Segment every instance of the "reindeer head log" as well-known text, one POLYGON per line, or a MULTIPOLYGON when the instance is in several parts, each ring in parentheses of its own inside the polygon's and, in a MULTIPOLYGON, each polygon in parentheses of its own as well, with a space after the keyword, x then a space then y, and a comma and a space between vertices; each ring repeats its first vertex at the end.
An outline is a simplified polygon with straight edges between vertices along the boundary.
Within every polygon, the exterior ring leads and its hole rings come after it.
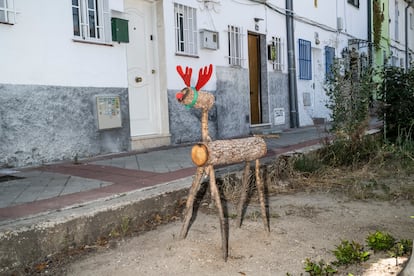
POLYGON ((184 72, 182 68, 179 64, 176 68, 177 71, 185 83, 186 87, 176 94, 176 99, 181 103, 185 105, 188 109, 192 107, 196 108, 210 110, 214 103, 214 96, 210 93, 202 91, 199 91, 208 81, 211 77, 213 69, 212 63, 209 67, 205 66, 199 70, 198 80, 195 87, 190 87, 191 80, 192 68, 186 67, 184 72))

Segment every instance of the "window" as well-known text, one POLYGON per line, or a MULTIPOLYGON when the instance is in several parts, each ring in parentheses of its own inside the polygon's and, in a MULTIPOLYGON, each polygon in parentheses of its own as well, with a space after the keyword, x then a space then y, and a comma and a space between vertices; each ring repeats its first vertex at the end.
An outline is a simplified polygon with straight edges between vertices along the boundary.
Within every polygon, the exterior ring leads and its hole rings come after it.
POLYGON ((176 53, 184 54, 189 55, 197 55, 197 34, 196 9, 183 5, 175 3, 174 5, 175 19, 175 26, 176 48, 176 53))
POLYGON ((359 0, 348 0, 347 2, 352 5, 358 8, 359 8, 359 0))
POLYGON ((283 50, 283 46, 282 39, 279 37, 272 37, 272 39, 271 43, 268 47, 268 59, 272 61, 273 65, 273 69, 279 71, 283 70, 284 63, 283 60, 284 55, 283 50))
POLYGON ((5 23, 14 24, 15 22, 15 15, 14 4, 13 0, 0 0, 0 23, 5 23))
POLYGON ((328 79, 332 78, 334 74, 333 69, 335 54, 335 48, 327 46, 325 46, 325 73, 326 79, 328 79))
POLYGON ((312 78, 311 56, 311 42, 305 40, 299 39, 299 78, 302 79, 307 80, 311 80, 312 78))
POLYGON ((242 66, 243 55, 242 42, 242 32, 241 27, 236 26, 228 25, 228 54, 229 52, 228 60, 230 65, 238 66, 242 66))
POLYGON ((413 14, 412 13, 409 14, 410 26, 411 31, 414 27, 413 16, 413 14))
POLYGON ((395 67, 398 66, 399 58, 395 56, 392 56, 391 59, 391 66, 395 67))
POLYGON ((105 42, 110 43, 110 20, 109 15, 108 0, 72 0, 73 29, 74 38, 78 39, 95 42, 105 42))

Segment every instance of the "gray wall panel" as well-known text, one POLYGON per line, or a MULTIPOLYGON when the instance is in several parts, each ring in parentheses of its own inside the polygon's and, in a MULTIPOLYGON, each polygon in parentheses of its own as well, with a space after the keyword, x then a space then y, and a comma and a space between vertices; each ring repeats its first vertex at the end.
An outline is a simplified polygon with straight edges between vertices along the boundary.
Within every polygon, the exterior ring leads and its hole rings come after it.
POLYGON ((37 165, 53 161, 73 159, 76 155, 80 158, 113 152, 128 151, 130 138, 129 125, 128 92, 126 88, 67 87, 35 85, 16 85, 0 84, 0 167, 17 167, 37 165), (122 128, 106 130, 98 130, 96 107, 96 99, 97 95, 120 95, 121 105, 122 128))

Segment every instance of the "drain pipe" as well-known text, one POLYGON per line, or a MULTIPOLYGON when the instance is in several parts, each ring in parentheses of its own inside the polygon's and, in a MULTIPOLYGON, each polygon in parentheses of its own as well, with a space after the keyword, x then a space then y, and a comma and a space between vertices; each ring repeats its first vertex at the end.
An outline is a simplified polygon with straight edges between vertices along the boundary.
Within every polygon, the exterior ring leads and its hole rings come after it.
POLYGON ((368 29, 367 37, 368 45, 368 57, 369 67, 372 67, 373 59, 373 51, 372 46, 373 48, 372 39, 372 6, 371 1, 368 1, 368 5, 367 9, 368 15, 367 14, 368 19, 367 23, 368 29))
POLYGON ((405 67, 406 71, 408 70, 409 66, 408 57, 409 59, 408 50, 408 9, 411 5, 413 2, 413 0, 409 0, 405 2, 407 3, 407 5, 405 9, 405 67))
POLYGON ((294 35, 293 12, 293 0, 286 0, 286 19, 287 41, 288 63, 288 70, 289 92, 289 96, 290 118, 290 127, 295 128, 299 127, 298 112, 297 94, 296 71, 295 60, 294 35))

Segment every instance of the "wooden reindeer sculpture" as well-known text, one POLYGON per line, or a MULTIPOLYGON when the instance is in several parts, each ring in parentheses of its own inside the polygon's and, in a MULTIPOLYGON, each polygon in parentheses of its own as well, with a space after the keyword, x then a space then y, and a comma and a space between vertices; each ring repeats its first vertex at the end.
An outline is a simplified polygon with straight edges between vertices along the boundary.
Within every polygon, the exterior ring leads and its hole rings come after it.
POLYGON ((228 256, 228 240, 223 209, 214 171, 214 166, 234 163, 245 162, 245 166, 243 174, 241 197, 238 208, 238 219, 237 224, 241 228, 243 211, 247 198, 250 169, 250 161, 255 160, 256 180, 261 208, 261 212, 264 225, 266 231, 270 231, 265 204, 264 189, 264 185, 260 175, 260 167, 259 158, 264 156, 268 150, 265 141, 259 137, 252 137, 241 139, 211 141, 208 132, 208 113, 214 103, 214 96, 209 92, 199 91, 208 81, 212 74, 212 64, 199 71, 198 81, 195 87, 190 87, 192 69, 187 67, 184 72, 180 66, 177 66, 177 71, 184 81, 186 87, 176 94, 177 100, 188 108, 198 108, 202 110, 201 130, 202 132, 202 141, 194 146, 191 151, 192 162, 197 165, 197 170, 190 189, 187 200, 184 220, 180 235, 181 238, 185 238, 188 232, 190 221, 192 217, 194 201, 204 175, 209 176, 210 188, 212 199, 214 199, 219 212, 222 243, 222 251, 225 262, 228 256))

